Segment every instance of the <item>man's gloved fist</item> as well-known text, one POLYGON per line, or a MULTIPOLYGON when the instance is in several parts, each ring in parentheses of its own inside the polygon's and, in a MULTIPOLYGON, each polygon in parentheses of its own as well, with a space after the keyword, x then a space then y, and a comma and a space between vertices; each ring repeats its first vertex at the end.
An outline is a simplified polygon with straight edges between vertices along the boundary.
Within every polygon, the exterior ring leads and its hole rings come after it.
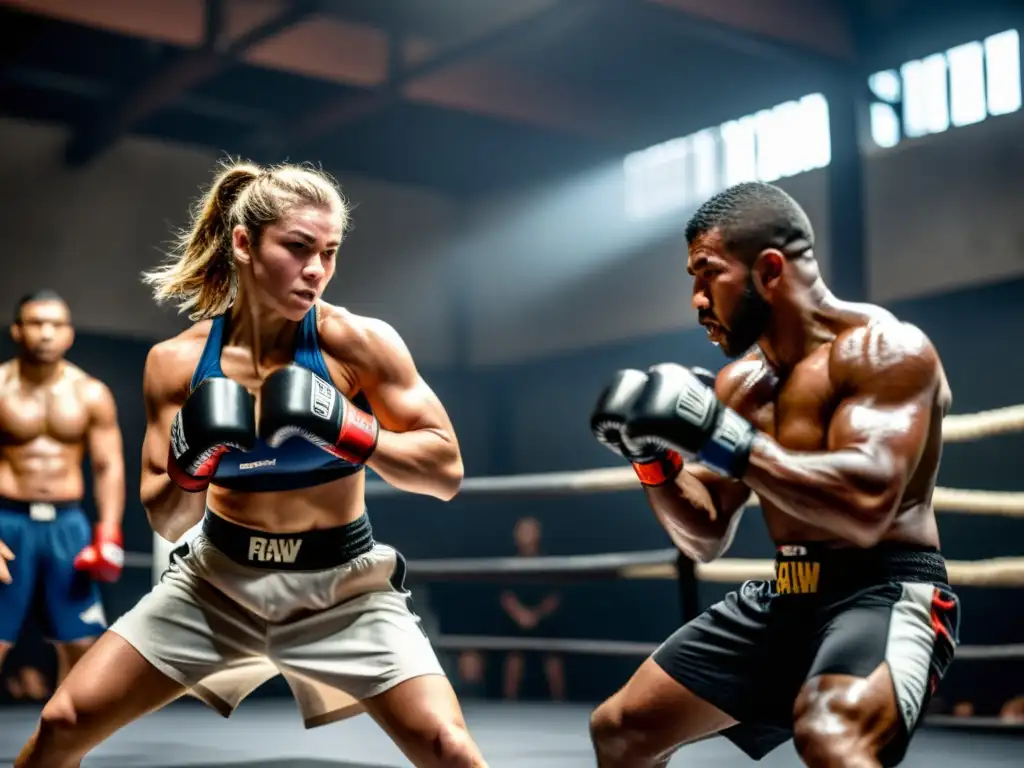
POLYGON ((124 556, 122 536, 120 528, 111 526, 96 525, 93 542, 85 547, 76 557, 74 561, 74 569, 87 572, 97 581, 108 582, 116 582, 120 577, 124 563, 124 556))
POLYGON ((613 451, 631 462, 642 484, 655 486, 669 482, 678 475, 682 467, 682 460, 678 453, 666 449, 661 440, 640 438, 636 440, 628 439, 624 432, 629 415, 637 398, 646 386, 648 375, 635 369, 625 369, 617 372, 612 381, 601 393, 591 415, 591 428, 597 440, 613 451))
POLYGON ((648 370, 646 383, 635 397, 624 430, 626 440, 631 443, 658 444, 678 451, 684 458, 695 460, 724 475, 740 478, 745 472, 756 431, 750 423, 719 401, 712 386, 707 383, 708 373, 699 369, 693 371, 677 364, 665 363, 654 366, 648 370))

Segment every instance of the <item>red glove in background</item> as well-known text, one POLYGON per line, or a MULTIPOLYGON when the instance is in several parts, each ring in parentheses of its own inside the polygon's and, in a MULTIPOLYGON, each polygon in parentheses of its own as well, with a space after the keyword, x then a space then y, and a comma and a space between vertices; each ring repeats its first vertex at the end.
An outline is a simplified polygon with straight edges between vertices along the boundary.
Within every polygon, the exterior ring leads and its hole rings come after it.
POLYGON ((124 563, 124 555, 122 533, 120 527, 97 525, 94 532, 94 540, 77 555, 73 564, 76 570, 88 572, 96 581, 109 582, 116 582, 120 577, 124 563))

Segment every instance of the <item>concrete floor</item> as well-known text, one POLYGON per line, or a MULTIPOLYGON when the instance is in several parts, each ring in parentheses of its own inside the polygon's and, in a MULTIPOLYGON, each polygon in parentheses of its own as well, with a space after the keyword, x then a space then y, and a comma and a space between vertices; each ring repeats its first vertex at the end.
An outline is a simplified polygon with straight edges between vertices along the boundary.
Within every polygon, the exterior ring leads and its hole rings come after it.
MULTIPOLYGON (((296 709, 289 700, 247 702, 227 721, 196 702, 183 700, 122 730, 86 758, 82 768, 367 768, 371 766, 407 766, 406 760, 373 721, 366 716, 308 731, 303 728, 296 709)), ((587 734, 588 707, 560 704, 465 703, 468 724, 492 768, 564 768, 595 765, 587 734)), ((1016 734, 982 733, 928 727, 919 732, 903 765, 909 768, 955 768, 982 766, 1000 768, 1024 766, 1024 737, 1019 730, 1016 734)), ((754 765, 723 738, 690 745, 676 755, 671 765, 708 767, 754 765)), ((0 767, 7 768, 33 727, 39 708, 24 707, 0 709, 0 767)), ((800 767, 791 743, 779 748, 759 764, 765 768, 800 767)))

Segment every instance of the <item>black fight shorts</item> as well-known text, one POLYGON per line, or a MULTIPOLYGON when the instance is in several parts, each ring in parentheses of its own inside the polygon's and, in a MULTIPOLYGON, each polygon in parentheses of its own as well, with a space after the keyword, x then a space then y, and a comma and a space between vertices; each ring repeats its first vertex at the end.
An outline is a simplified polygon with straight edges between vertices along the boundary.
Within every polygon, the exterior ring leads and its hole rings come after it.
POLYGON ((833 550, 810 544, 791 544, 778 547, 773 581, 750 581, 670 636, 654 654, 653 660, 679 683, 739 722, 723 734, 751 758, 757 761, 792 737, 794 704, 804 682, 819 675, 834 674, 867 677, 884 662, 889 666, 902 725, 878 757, 886 767, 900 764, 922 714, 951 663, 959 640, 960 602, 949 586, 943 557, 935 550, 912 549, 902 545, 884 545, 869 549, 833 550))

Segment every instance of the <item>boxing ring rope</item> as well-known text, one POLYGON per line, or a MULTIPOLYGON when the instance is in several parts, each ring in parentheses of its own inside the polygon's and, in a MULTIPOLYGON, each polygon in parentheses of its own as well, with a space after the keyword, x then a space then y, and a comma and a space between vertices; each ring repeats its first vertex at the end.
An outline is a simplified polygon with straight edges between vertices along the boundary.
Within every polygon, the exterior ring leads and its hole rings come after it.
MULTIPOLYGON (((529 651, 549 653, 636 657, 645 658, 654 652, 659 646, 655 643, 623 641, 528 637, 512 637, 465 635, 442 635, 431 641, 437 648, 447 650, 529 651)), ((1024 644, 984 645, 962 646, 957 650, 956 659, 982 659, 987 660, 1024 658, 1024 644)))
MULTIPOLYGON (((471 478, 464 479, 459 496, 491 495, 544 497, 633 490, 639 485, 635 473, 630 466, 583 470, 471 478)), ((968 414, 947 416, 943 424, 943 443, 969 442, 982 438, 1024 431, 1024 404, 968 414)), ((1024 492, 1004 492, 945 488, 939 487, 934 490, 933 505, 936 510, 956 513, 1013 516, 1024 516, 1024 492)), ((366 497, 400 496, 403 492, 383 482, 367 482, 366 497)), ((752 495, 746 506, 758 506, 756 496, 752 495)))
MULTIPOLYGON (((552 581, 618 579, 676 580, 677 549, 669 548, 651 551, 572 556, 514 557, 412 560, 407 563, 410 581, 552 581)), ((459 496, 513 496, 531 498, 636 490, 639 484, 633 469, 627 466, 574 471, 468 478, 462 484, 459 496)), ((447 650, 536 651, 554 653, 647 657, 658 645, 646 642, 530 637, 508 637, 465 635, 441 635, 431 640, 437 648, 447 650)), ((936 511, 971 515, 1024 516, 1024 492, 1002 492, 938 487, 932 498, 936 511)), ((947 416, 943 425, 944 443, 965 442, 1024 430, 1024 404, 969 414, 947 416)), ((947 561, 948 577, 953 586, 1024 587, 1024 557, 998 557, 974 561, 947 561)), ((773 559, 724 558, 695 566, 697 581, 735 585, 746 580, 773 578, 773 559)), ((1018 644, 960 646, 957 659, 991 660, 1024 658, 1024 643, 1018 644)), ((154 554, 126 552, 126 567, 152 567, 160 571, 174 545, 155 535, 154 554)), ((403 493, 381 481, 369 481, 366 488, 367 497, 390 497, 403 493)), ((753 493, 746 506, 758 506, 758 500, 753 493)))

